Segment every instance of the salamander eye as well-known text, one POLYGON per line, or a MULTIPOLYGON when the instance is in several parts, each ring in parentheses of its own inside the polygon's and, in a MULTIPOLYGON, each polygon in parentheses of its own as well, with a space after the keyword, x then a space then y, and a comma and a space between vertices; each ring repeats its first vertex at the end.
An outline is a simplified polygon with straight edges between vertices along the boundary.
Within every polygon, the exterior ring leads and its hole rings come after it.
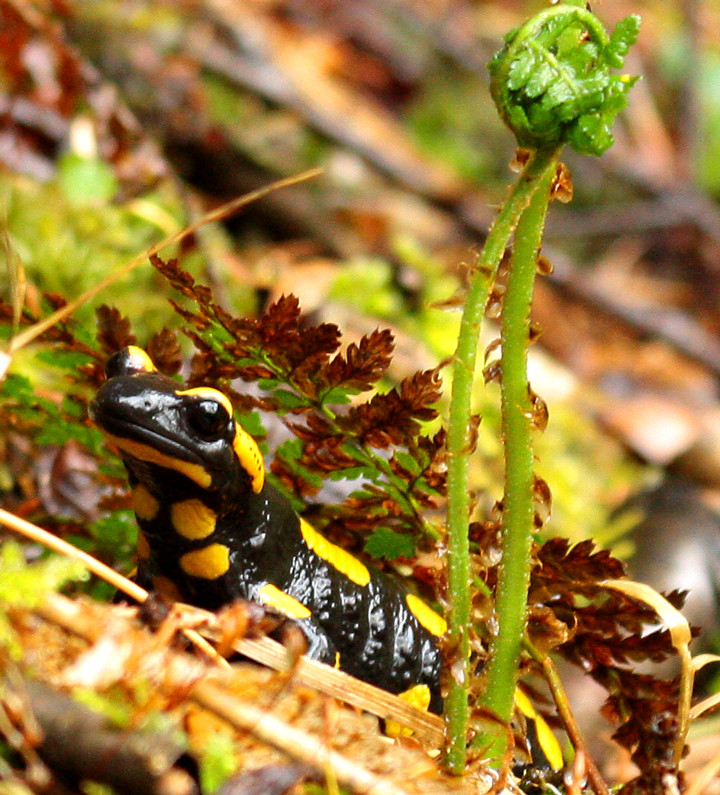
POLYGON ((209 399, 199 399, 191 402, 187 409, 187 420, 190 427, 201 438, 208 440, 218 438, 227 427, 231 419, 226 409, 220 402, 209 399))

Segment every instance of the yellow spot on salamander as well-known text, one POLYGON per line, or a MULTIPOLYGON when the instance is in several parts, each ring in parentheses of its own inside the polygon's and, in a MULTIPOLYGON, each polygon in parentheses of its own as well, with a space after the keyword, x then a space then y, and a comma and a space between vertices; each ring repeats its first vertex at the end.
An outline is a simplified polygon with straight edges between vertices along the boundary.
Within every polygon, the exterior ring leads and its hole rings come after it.
POLYGON ((140 560, 146 560, 150 557, 151 551, 149 544, 145 535, 141 531, 138 533, 137 544, 137 555, 140 560))
POLYGON ((555 771, 563 769, 564 762, 560 745, 545 719, 537 712, 527 696, 520 688, 516 687, 514 698, 514 702, 519 711, 528 719, 534 721, 539 744, 548 761, 555 771))
POLYGON ((157 516, 160 506, 159 502, 149 491, 143 484, 138 484, 132 488, 132 507, 137 517, 142 520, 150 521, 157 516))
POLYGON ((367 567, 351 554, 329 541, 304 520, 300 520, 302 535, 307 545, 314 553, 327 562, 357 585, 366 586, 370 580, 370 573, 367 567))
POLYGON ((171 506, 170 513, 172 525, 177 532, 184 537, 192 540, 205 538, 212 534, 216 525, 217 515, 199 499, 191 499, 175 503, 171 506))
POLYGON ((259 599, 266 605, 291 618, 299 619, 311 617, 311 611, 304 605, 293 597, 271 584, 266 584, 259 590, 259 599))
POLYGON ((172 602, 181 601, 181 595, 176 585, 169 578, 159 575, 155 575, 152 580, 152 586, 154 591, 168 601, 172 602))
POLYGON ((236 454, 242 467, 251 476, 253 492, 258 493, 263 489, 265 477, 264 464, 262 455, 255 440, 243 429, 238 424, 233 442, 233 447, 236 454))
MULTIPOLYGON (((424 684, 418 684, 399 694, 398 698, 426 712, 430 706, 431 694, 428 685, 424 684)), ((400 724, 395 721, 387 720, 385 727, 385 733, 390 737, 394 738, 404 736, 409 736, 413 734, 413 730, 400 724)))
POLYGON ((219 543, 214 543, 205 547, 186 553, 180 557, 179 563, 184 572, 192 576, 213 580, 222 576, 230 569, 229 548, 219 543))
POLYGON ((200 465, 182 460, 165 454, 158 451, 151 446, 117 436, 103 431, 104 435, 108 442, 118 448, 121 453, 126 453, 140 460, 174 470, 184 475, 201 487, 207 488, 212 484, 212 475, 200 465))
POLYGON ((408 607, 413 614, 424 628, 437 637, 443 636, 447 631, 447 624, 443 617, 437 613, 418 597, 413 594, 407 594, 406 599, 408 607))
POLYGON ((143 371, 148 373, 157 372, 157 368, 147 353, 142 349, 136 346, 128 346, 126 349, 126 354, 132 361, 134 369, 139 372, 143 371))

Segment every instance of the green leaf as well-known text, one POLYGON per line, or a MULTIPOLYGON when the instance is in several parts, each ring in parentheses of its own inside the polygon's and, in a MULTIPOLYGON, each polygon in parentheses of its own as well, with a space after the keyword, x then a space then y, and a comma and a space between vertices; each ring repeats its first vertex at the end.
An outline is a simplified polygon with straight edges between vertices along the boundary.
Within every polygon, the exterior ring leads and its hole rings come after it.
POLYGON ((536 54, 528 48, 524 48, 518 55, 516 59, 511 65, 508 74, 507 80, 509 89, 515 91, 522 89, 531 77, 536 67, 536 54))
POLYGON ((621 21, 609 37, 600 22, 590 11, 578 4, 565 2, 542 11, 506 38, 506 44, 490 62, 491 92, 502 118, 516 136, 520 145, 530 148, 557 147, 568 144, 581 153, 599 155, 612 144, 612 127, 615 115, 624 107, 625 97, 633 81, 625 76, 612 75, 610 69, 621 67, 629 48, 638 36, 640 17, 632 16, 621 21))
POLYGON ((23 375, 16 373, 9 373, 5 379, 0 385, 0 395, 7 399, 13 400, 21 404, 25 404, 34 399, 33 387, 30 379, 23 375))
MULTIPOLYGON (((265 391, 269 391, 273 390, 284 383, 284 382, 276 378, 263 378, 256 381, 259 388, 265 391)), ((255 364, 254 360, 247 358, 238 361, 237 366, 246 366, 255 364)))
POLYGON ((276 400, 280 409, 289 410, 306 407, 309 404, 307 399, 293 392, 291 392, 285 389, 275 389, 272 394, 276 400))
POLYGON ((621 20, 616 26, 612 33, 604 51, 604 57, 610 67, 617 69, 621 69, 624 64, 625 58, 630 48, 636 41, 639 34, 641 23, 641 19, 639 15, 631 15, 621 20))
POLYGON ((296 438, 291 438, 281 443, 276 450, 276 455, 280 457, 288 463, 296 461, 302 454, 302 443, 300 439, 296 438))
POLYGON ((414 484, 413 489, 415 491, 421 492, 428 495, 428 496, 435 497, 439 496, 439 492, 428 484, 426 480, 422 479, 418 479, 414 484))
POLYGON ((530 77, 525 85, 525 93, 529 98, 537 97, 546 92, 551 84, 559 79, 558 71, 550 63, 540 63, 530 77))
POLYGON ((103 446, 103 437, 97 429, 82 425, 75 421, 58 416, 54 418, 52 422, 46 422, 36 437, 36 443, 43 445, 54 445, 61 446, 71 440, 78 442, 91 451, 100 451, 103 446))
POLYGON ((46 428, 49 424, 49 418, 54 422, 60 419, 61 414, 57 405, 49 399, 36 395, 31 381, 23 375, 11 373, 0 386, 0 396, 9 403, 14 404, 13 409, 20 416, 36 425, 42 420, 46 428))
POLYGON ((129 510, 121 510, 96 520, 90 528, 90 532, 97 545, 96 550, 105 554, 110 554, 114 560, 128 560, 136 546, 138 530, 134 513, 129 510))
POLYGON ((604 116, 598 113, 584 115, 579 118, 571 131, 569 143, 579 153, 599 155, 612 145, 613 139, 611 130, 605 121, 604 116))
POLYGON ((359 394, 360 390, 345 388, 347 387, 336 387, 327 391, 323 397, 322 401, 323 405, 347 405, 350 401, 350 396, 353 395, 359 394))
POLYGON ((37 361, 45 365, 64 370, 71 373, 77 370, 80 366, 89 364, 93 358, 87 354, 77 351, 65 350, 57 346, 50 349, 39 350, 36 356, 37 361))
MULTIPOLYGON (((363 466, 367 466, 367 457, 364 451, 351 441, 347 441, 341 445, 341 451, 363 466)), ((379 475, 379 472, 374 467, 372 478, 376 480, 379 475)))
POLYGON ((349 467, 345 469, 334 471, 329 473, 328 478, 333 481, 350 480, 355 480, 365 478, 373 480, 377 478, 378 474, 376 470, 370 466, 357 466, 355 467, 349 467))
POLYGON ((415 458, 405 451, 400 450, 395 453, 394 457, 398 464, 408 471, 414 476, 419 476, 421 472, 421 468, 415 458))
POLYGON ((245 431, 256 439, 266 437, 266 429, 264 428, 260 414, 256 411, 252 411, 241 414, 236 417, 237 421, 245 431))
POLYGON ((200 775, 201 791, 208 793, 216 792, 221 786, 237 769, 237 756, 238 750, 234 740, 230 735, 217 732, 208 737, 204 744, 200 761, 200 775))
POLYGON ((357 500, 367 500, 371 499, 375 496, 368 491, 364 489, 358 489, 351 492, 350 496, 357 500))
POLYGON ((299 463, 299 459, 303 453, 302 443, 298 438, 287 440, 280 445, 276 452, 276 457, 284 462, 292 474, 300 476, 304 481, 313 486, 318 488, 322 487, 323 481, 322 477, 316 473, 311 471, 299 463))
POLYGON ((410 558, 415 555, 416 547, 414 539, 410 536, 401 534, 387 527, 378 527, 367 540, 364 547, 365 552, 375 558, 394 559, 401 557, 410 558))

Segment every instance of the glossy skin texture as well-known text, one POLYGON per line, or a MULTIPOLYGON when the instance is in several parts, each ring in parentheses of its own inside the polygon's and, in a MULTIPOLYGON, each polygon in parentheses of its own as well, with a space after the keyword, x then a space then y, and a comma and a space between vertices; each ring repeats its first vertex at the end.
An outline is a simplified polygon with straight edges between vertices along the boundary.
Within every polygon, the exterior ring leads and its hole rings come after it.
POLYGON ((228 398, 212 389, 182 390, 175 381, 156 372, 144 352, 132 347, 115 355, 108 364, 107 377, 90 410, 94 421, 121 453, 134 491, 136 512, 143 537, 139 550, 138 580, 144 587, 161 589, 171 582, 179 599, 213 610, 238 597, 268 604, 295 618, 308 639, 308 654, 391 692, 399 694, 420 683, 430 687, 430 709, 438 712, 441 706, 439 679, 441 661, 437 642, 445 627, 442 619, 408 593, 397 579, 368 567, 325 540, 300 520, 286 498, 264 479, 262 461, 254 441, 234 423, 228 398))

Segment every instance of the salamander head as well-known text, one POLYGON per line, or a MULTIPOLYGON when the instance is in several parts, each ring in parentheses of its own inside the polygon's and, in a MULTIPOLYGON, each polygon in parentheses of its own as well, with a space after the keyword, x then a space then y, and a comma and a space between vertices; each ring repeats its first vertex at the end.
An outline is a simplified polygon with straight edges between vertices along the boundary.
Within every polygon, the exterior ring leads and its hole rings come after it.
POLYGON ((194 484, 204 490, 226 493, 247 491, 260 492, 264 483, 264 469, 262 456, 254 440, 234 421, 232 405, 223 393, 208 387, 181 389, 175 381, 157 371, 149 356, 139 348, 131 346, 111 356, 106 367, 107 380, 90 406, 90 416, 106 437, 118 449, 130 472, 154 494, 162 493, 168 482, 168 470, 190 480, 191 484, 174 476, 175 486, 181 488, 184 481, 192 491, 194 484))

